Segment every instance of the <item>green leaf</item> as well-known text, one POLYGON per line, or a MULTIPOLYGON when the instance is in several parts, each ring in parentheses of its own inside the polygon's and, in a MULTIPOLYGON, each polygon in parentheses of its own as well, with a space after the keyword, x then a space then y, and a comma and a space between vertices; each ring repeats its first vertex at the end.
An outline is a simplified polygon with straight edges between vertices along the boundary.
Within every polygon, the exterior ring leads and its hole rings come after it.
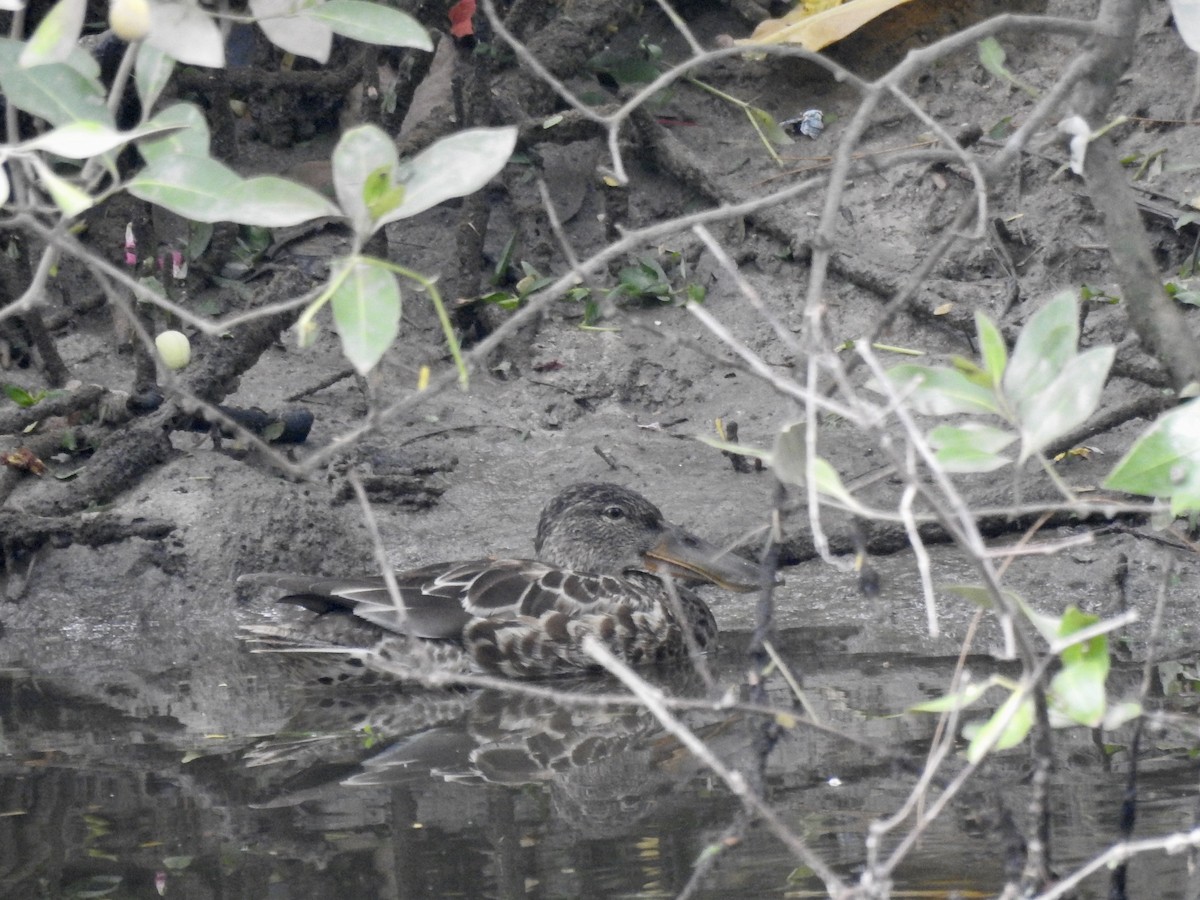
POLYGON ((1032 699, 1013 692, 988 721, 977 727, 969 729, 973 733, 966 754, 971 763, 978 763, 987 752, 1004 750, 1020 744, 1031 729, 1035 718, 1035 711, 1032 699), (1011 720, 1005 725, 1000 722, 1015 708, 1011 720), (988 749, 994 738, 996 743, 988 749))
POLYGON ((406 192, 403 184, 393 184, 391 179, 392 171, 390 166, 385 165, 369 175, 363 185, 363 199, 372 220, 376 220, 390 212, 402 203, 406 192))
POLYGON ((939 713, 961 710, 973 704, 989 690, 996 682, 990 679, 984 682, 968 684, 956 693, 947 695, 917 704, 908 708, 908 712, 916 712, 939 713))
POLYGON ((1141 715, 1143 710, 1139 703, 1129 701, 1121 703, 1110 704, 1101 726, 1108 731, 1112 731, 1141 715))
POLYGON ((1021 462, 1087 420, 1098 407, 1104 385, 1115 355, 1115 347, 1096 347, 1069 360, 1055 379, 1039 392, 1025 398, 1019 409, 1022 446, 1020 456, 1021 462))
POLYGON ((985 69, 995 76, 1004 79, 1008 74, 1004 66, 1006 54, 1001 44, 992 36, 979 41, 978 48, 980 60, 985 69))
POLYGON ((806 485, 807 473, 806 423, 802 421, 786 424, 776 437, 773 448, 766 460, 778 479, 785 483, 800 486, 806 485))
MULTIPOLYGON (((794 422, 783 427, 777 437, 772 451, 766 461, 778 479, 785 483, 803 487, 807 484, 808 468, 806 464, 806 423, 794 422)), ((845 488, 836 470, 824 459, 818 457, 813 460, 812 472, 818 492, 840 501, 852 509, 858 509, 862 507, 845 488)))
POLYGON ((763 134, 771 143, 779 145, 786 145, 795 143, 789 134, 781 127, 773 116, 765 110, 752 106, 748 106, 744 109, 757 125, 763 134))
POLYGON ((1200 398, 1189 402, 1163 415, 1138 439, 1104 482, 1106 488, 1141 495, 1170 499, 1173 514, 1200 509, 1200 398))
POLYGON ((670 286, 666 279, 665 274, 660 278, 658 273, 651 267, 644 264, 622 268, 618 274, 618 287, 614 294, 621 294, 631 297, 657 297, 670 296, 670 286))
MULTIPOLYGON (((86 49, 78 45, 73 47, 70 53, 61 61, 75 70, 86 79, 98 81, 100 77, 100 68, 98 63, 86 49)), ((25 42, 0 36, 0 73, 9 68, 16 68, 20 66, 20 57, 25 48, 25 42)), ((4 10, 3 0, 0 0, 0 11, 4 10)))
POLYGON ((65 62, 75 48, 82 29, 88 0, 59 0, 50 11, 43 16, 33 34, 28 40, 20 57, 20 67, 27 68, 44 64, 65 62))
POLYGON ((515 230, 506 243, 496 263, 490 282, 493 286, 499 286, 505 283, 508 277, 508 273, 513 261, 518 238, 518 234, 515 230))
POLYGON ((140 141, 138 147, 139 152, 146 163, 151 164, 163 159, 179 156, 205 157, 209 154, 210 136, 206 119, 198 107, 189 103, 176 103, 155 115, 147 124, 151 126, 177 126, 179 129, 162 138, 140 141))
POLYGON ((946 471, 956 473, 979 472, 989 472, 1008 464, 1011 460, 1007 457, 999 455, 999 451, 1016 440, 1017 436, 1009 431, 976 422, 968 422, 958 426, 941 425, 928 434, 929 443, 935 448, 937 459, 946 471))
POLYGON ((984 368, 991 379, 992 386, 997 388, 1001 385, 1007 363, 1007 349, 1002 335, 994 323, 981 311, 976 311, 975 320, 984 368))
POLYGON ((367 201, 368 194, 378 195, 378 189, 368 190, 368 181, 384 179, 389 188, 400 183, 400 173, 398 152, 392 139, 377 126, 363 125, 346 131, 335 148, 332 158, 332 172, 336 196, 343 211, 348 216, 355 231, 365 240, 375 229, 378 223, 367 201))
POLYGON ((994 37, 989 37, 980 41, 978 46, 979 50, 980 61, 987 70, 996 77, 1013 85, 1034 97, 1038 97, 1039 93, 1035 88, 1018 78, 1005 67, 1006 55, 1004 49, 994 37))
POLYGON ((515 146, 518 130, 513 127, 469 129, 441 139, 412 159, 404 180, 406 194, 401 205, 379 220, 378 225, 413 216, 449 199, 469 195, 482 188, 505 166, 515 146))
POLYGON ((202 222, 231 221, 227 214, 242 180, 233 170, 207 156, 180 155, 158 157, 127 184, 127 188, 133 196, 161 206, 186 218, 202 222))
POLYGON ((150 124, 128 131, 122 132, 102 122, 92 121, 76 121, 54 129, 19 145, 20 149, 45 151, 68 159, 83 159, 100 155, 143 137, 178 130, 179 126, 150 124))
POLYGON ((145 40, 181 63, 192 65, 219 68, 224 67, 224 42, 219 28, 213 19, 193 0, 178 0, 178 2, 151 2, 151 29, 145 40))
POLYGON ((361 0, 329 0, 324 4, 301 11, 301 15, 319 20, 327 25, 336 33, 360 42, 432 51, 433 45, 425 29, 410 15, 382 5, 361 0))
MULTIPOLYGON (((1107 672, 1108 658, 1108 641, 1106 636, 1101 635, 1084 641, 1072 644, 1065 649, 1061 655, 1063 662, 1068 665, 1087 660, 1103 660, 1107 672)), ((1077 633, 1088 629, 1100 623, 1101 619, 1097 615, 1083 612, 1073 605, 1067 607, 1061 618, 1058 633, 1058 638, 1068 638, 1077 633)))
POLYGON ((244 180, 226 166, 206 156, 177 155, 158 158, 126 185, 131 194, 195 221, 212 223, 222 221, 266 227, 282 227, 300 224, 317 217, 337 215, 339 211, 323 196, 299 184, 274 176, 262 176, 244 180))
MULTIPOLYGON (((1107 636, 1099 635, 1066 648, 1061 655, 1063 668, 1051 681, 1050 696, 1056 710, 1075 722, 1091 727, 1098 727, 1104 719, 1107 705, 1106 680, 1110 666, 1109 648, 1107 636)), ((1098 616, 1083 613, 1073 606, 1065 611, 1061 621, 1059 637, 1066 637, 1097 624, 1100 620, 1098 616)))
POLYGON ((169 80, 174 70, 175 60, 158 48, 142 41, 138 48, 134 73, 135 83, 143 109, 148 114, 153 107, 169 80))
POLYGON ((105 91, 96 78, 89 77, 67 63, 55 63, 26 68, 17 67, 12 42, 5 42, 0 53, 0 88, 10 104, 34 116, 44 119, 52 125, 60 125, 79 120, 99 121, 114 127, 114 120, 106 105, 105 91))
POLYGON ((1005 394, 1010 398, 1022 421, 1027 420, 1021 407, 1044 390, 1059 374, 1068 361, 1076 355, 1078 336, 1078 309, 1073 294, 1065 292, 1056 296, 1031 317, 1020 333, 1003 379, 1005 394))
POLYGON ((19 406, 23 408, 29 408, 36 404, 44 394, 37 397, 18 385, 9 384, 5 384, 1 386, 5 395, 19 406))
POLYGON ((274 176, 260 176, 247 179, 241 184, 224 220, 242 224, 270 228, 287 227, 301 224, 317 218, 339 216, 341 212, 329 199, 307 187, 286 179, 274 176))
POLYGON ((333 32, 329 24, 306 14, 300 7, 312 6, 311 0, 249 0, 250 9, 264 33, 271 42, 285 51, 312 59, 322 64, 327 62, 331 51, 333 32))
POLYGON ((964 373, 947 368, 902 364, 889 370, 886 375, 894 384, 897 390, 912 406, 917 412, 930 415, 948 415, 958 413, 999 413, 999 405, 993 392, 984 386, 974 382, 964 373))
POLYGON ((81 214, 94 204, 94 199, 82 188, 59 176, 39 157, 33 156, 31 160, 39 181, 49 194, 56 205, 66 218, 73 218, 81 214))
POLYGON ((361 375, 366 375, 376 364, 398 335, 401 310, 401 294, 394 275, 374 261, 367 258, 358 258, 351 262, 351 271, 332 296, 332 311, 346 357, 361 375))

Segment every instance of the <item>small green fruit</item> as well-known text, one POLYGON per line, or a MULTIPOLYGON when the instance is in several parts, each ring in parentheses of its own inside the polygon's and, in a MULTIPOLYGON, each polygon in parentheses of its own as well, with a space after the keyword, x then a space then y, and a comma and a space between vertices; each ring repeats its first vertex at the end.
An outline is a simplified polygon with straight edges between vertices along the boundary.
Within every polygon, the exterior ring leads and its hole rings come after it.
POLYGON ((131 43, 145 38, 151 29, 151 9, 148 0, 111 0, 109 14, 109 25, 118 38, 131 43))
POLYGON ((182 369, 190 363, 191 351, 189 339, 179 331, 169 330, 161 333, 154 339, 159 354, 165 365, 174 370, 182 369))

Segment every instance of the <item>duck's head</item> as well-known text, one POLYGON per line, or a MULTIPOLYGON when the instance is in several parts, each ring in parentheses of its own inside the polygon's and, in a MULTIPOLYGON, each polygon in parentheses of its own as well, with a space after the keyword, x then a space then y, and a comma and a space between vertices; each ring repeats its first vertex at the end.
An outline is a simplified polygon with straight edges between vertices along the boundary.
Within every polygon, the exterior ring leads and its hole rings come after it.
POLYGON ((668 521, 654 504, 634 491, 609 483, 578 483, 564 489, 548 502, 540 517, 535 546, 539 560, 550 564, 592 574, 619 575, 635 572, 669 576, 689 584, 712 583, 732 591, 745 592, 761 586, 760 566, 721 550, 668 521))

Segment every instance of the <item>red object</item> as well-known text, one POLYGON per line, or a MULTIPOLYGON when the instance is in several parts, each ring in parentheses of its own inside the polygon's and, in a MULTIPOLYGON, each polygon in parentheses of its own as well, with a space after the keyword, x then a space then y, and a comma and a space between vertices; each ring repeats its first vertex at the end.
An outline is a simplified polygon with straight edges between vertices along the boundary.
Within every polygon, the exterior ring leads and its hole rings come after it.
POLYGON ((476 0, 459 0, 449 8, 450 32, 454 38, 461 38, 474 35, 473 17, 476 12, 476 0))

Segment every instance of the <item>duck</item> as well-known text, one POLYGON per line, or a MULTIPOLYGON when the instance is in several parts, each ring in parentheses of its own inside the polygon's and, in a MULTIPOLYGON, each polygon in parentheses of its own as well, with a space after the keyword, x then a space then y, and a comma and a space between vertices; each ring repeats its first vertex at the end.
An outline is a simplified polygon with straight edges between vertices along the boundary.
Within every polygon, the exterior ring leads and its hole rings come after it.
POLYGON ((711 584, 736 593, 755 590, 764 583, 762 566, 720 549, 666 519, 657 506, 637 492, 613 483, 583 482, 561 489, 543 508, 534 540, 535 558, 491 558, 437 563, 395 573, 396 600, 382 575, 340 578, 254 573, 241 576, 238 581, 283 590, 278 602, 303 607, 313 615, 304 623, 243 625, 243 636, 261 650, 339 654, 351 665, 402 680, 419 678, 423 672, 494 675, 520 679, 552 677, 594 671, 599 667, 583 643, 591 635, 630 666, 672 663, 713 646, 718 630, 714 614, 694 588, 711 584))

